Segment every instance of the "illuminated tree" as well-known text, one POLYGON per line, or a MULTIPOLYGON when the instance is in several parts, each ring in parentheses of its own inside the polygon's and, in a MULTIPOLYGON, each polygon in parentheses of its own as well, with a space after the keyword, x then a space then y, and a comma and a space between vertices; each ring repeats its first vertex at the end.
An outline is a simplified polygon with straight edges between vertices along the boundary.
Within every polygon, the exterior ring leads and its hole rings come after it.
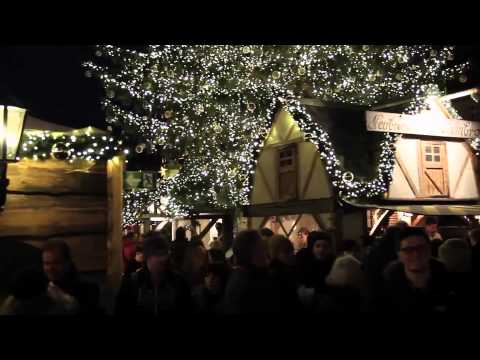
MULTIPOLYGON (((256 156, 261 149, 263 139, 271 124, 274 113, 282 106, 290 111, 310 140, 317 145, 336 189, 348 197, 373 197, 385 192, 391 179, 395 136, 386 133, 378 165, 377 177, 369 181, 343 181, 346 170, 338 160, 327 133, 314 123, 299 100, 303 97, 315 97, 327 103, 341 103, 367 106, 401 98, 413 98, 408 111, 415 112, 423 103, 424 96, 444 91, 447 80, 463 76, 466 64, 453 65, 453 48, 424 46, 274 45, 224 45, 153 45, 137 51, 109 46, 97 46, 98 61, 86 63, 87 76, 96 76, 102 81, 106 96, 104 103, 108 122, 138 137, 138 151, 156 152, 166 148, 174 149, 184 160, 183 167, 177 176, 161 182, 160 189, 140 197, 150 196, 151 201, 158 201, 159 193, 168 193, 171 197, 169 210, 174 213, 187 212, 202 206, 229 208, 247 204, 251 185, 250 176, 254 168, 256 156)), ((135 202, 136 194, 128 194, 130 207, 144 206, 145 201, 135 202)))

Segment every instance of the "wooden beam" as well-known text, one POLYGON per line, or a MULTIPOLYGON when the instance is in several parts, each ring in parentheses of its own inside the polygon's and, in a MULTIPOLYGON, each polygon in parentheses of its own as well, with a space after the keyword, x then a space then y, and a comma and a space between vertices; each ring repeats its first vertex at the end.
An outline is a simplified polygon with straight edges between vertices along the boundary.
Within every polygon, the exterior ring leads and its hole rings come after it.
POLYGON ((328 227, 327 227, 325 223, 318 214, 312 214, 312 215, 321 229, 324 231, 329 231, 332 230, 328 227))
POLYGON ((282 223, 280 218, 278 216, 277 219, 277 223, 280 224, 281 227, 284 232, 285 236, 288 237, 288 233, 282 223))
POLYGON ((224 231, 223 235, 224 243, 229 249, 232 245, 233 241, 234 220, 232 212, 222 217, 223 231, 224 231))
POLYGON ((391 210, 385 210, 383 214, 379 217, 374 225, 371 229, 369 236, 372 236, 375 232, 378 227, 384 219, 385 218, 387 214, 391 212, 391 210))
POLYGON ((476 155, 474 155, 472 147, 464 141, 462 144, 466 150, 469 155, 472 164, 474 176, 475 176, 475 182, 477 189, 477 193, 480 197, 480 172, 478 159, 476 155))
POLYGON ((263 228, 268 221, 270 217, 266 216, 267 217, 264 217, 259 228, 261 228, 259 229, 263 228))
POLYGON ((124 163, 124 157, 117 156, 108 161, 107 166, 108 202, 108 206, 109 210, 108 217, 107 257, 107 283, 110 290, 114 293, 120 286, 123 270, 122 216, 123 202, 123 185, 124 163))
POLYGON ((303 98, 299 101, 304 105, 316 107, 319 107, 335 109, 340 109, 359 110, 366 109, 366 107, 364 106, 353 105, 349 104, 335 103, 327 103, 315 98, 303 98))
POLYGON ((290 230, 287 236, 288 238, 291 235, 294 229, 298 223, 300 219, 303 215, 304 214, 300 214, 297 218, 290 230))
POLYGON ((260 204, 245 206, 243 208, 244 217, 259 217, 296 214, 315 213, 326 213, 335 211, 335 198, 330 197, 320 199, 306 200, 260 204))
POLYGON ((283 140, 284 143, 288 141, 295 127, 295 123, 292 123, 286 135, 283 140))
POLYGON ((424 218, 424 215, 418 214, 417 215, 414 221, 413 221, 411 226, 414 227, 418 225, 420 221, 424 218))
POLYGON ((404 99, 394 102, 380 105, 374 106, 370 109, 373 111, 375 111, 383 109, 400 105, 410 102, 413 99, 409 98, 408 99, 404 99))
POLYGON ((314 170, 317 160, 319 157, 318 152, 315 152, 309 172, 301 194, 301 199, 304 199, 310 183, 314 170))
POLYGON ((415 197, 419 197, 419 192, 414 183, 411 177, 409 176, 408 171, 406 167, 401 158, 400 153, 399 155, 397 151, 395 154, 395 158, 408 184, 415 196, 415 197))
POLYGON ((92 195, 96 194, 105 196, 107 193, 107 187, 106 172, 75 171, 75 167, 70 164, 62 162, 48 161, 31 161, 23 160, 17 163, 10 164, 8 168, 8 176, 10 183, 8 190, 12 192, 33 193, 58 194, 79 194, 92 195))
POLYGON ((228 213, 226 213, 221 215, 219 214, 195 214, 191 216, 178 218, 175 220, 180 220, 203 219, 218 219, 226 215, 228 213))
POLYGON ((461 170, 456 182, 453 193, 454 198, 457 192, 464 173, 468 164, 468 162, 470 159, 471 158, 467 155, 465 159, 461 168, 461 170))
POLYGON ((260 174, 270 196, 270 198, 272 202, 275 201, 276 198, 273 193, 272 189, 271 189, 266 177, 264 174, 262 169, 261 166, 257 166, 258 173, 260 174))
POLYGON ((212 219, 202 231, 200 232, 199 236, 199 240, 203 240, 203 239, 205 236, 215 224, 217 221, 217 219, 212 219))
POLYGON ((6 209, 0 215, 0 232, 2 236, 13 236, 17 235, 28 236, 51 236, 55 234, 73 232, 105 232, 107 228, 107 209, 106 204, 90 203, 86 202, 82 207, 81 197, 76 203, 68 202, 62 203, 56 199, 44 199, 43 197, 33 196, 29 199, 25 196, 21 195, 12 195, 7 198, 6 209), (18 201, 16 197, 26 198, 18 201))

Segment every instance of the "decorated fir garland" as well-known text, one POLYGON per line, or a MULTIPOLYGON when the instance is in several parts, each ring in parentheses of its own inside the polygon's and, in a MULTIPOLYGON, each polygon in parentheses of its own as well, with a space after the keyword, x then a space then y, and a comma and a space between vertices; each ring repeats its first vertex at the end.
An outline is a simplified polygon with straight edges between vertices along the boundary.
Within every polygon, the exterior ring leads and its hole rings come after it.
POLYGON ((54 159, 72 162, 77 159, 88 160, 100 160, 109 159, 122 151, 128 151, 122 149, 123 141, 110 136, 102 135, 93 135, 89 133, 74 135, 59 134, 46 131, 36 132, 26 132, 22 140, 19 152, 19 159, 28 159, 41 160, 54 159))

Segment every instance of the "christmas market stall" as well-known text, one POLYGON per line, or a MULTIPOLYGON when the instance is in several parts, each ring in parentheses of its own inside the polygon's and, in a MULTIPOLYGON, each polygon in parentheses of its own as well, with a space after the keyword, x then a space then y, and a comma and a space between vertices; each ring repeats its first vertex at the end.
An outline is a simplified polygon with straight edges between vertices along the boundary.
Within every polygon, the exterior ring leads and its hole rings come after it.
POLYGON ((480 207, 478 151, 480 128, 480 122, 469 118, 476 113, 468 110, 473 107, 458 106, 454 108, 448 101, 465 97, 472 103, 477 104, 471 100, 478 99, 478 88, 444 96, 433 96, 427 100, 425 109, 414 116, 397 113, 399 104, 377 107, 372 111, 365 112, 366 129, 370 132, 390 132, 398 134, 395 144, 395 153, 392 159, 394 164, 391 181, 385 194, 374 201, 347 199, 348 204, 367 209, 368 227, 372 236, 381 228, 402 220, 413 226, 425 226, 425 216, 438 216, 440 221, 438 225, 451 228, 444 229, 446 237, 465 236, 465 231, 454 227, 467 227, 477 223, 474 217, 480 215, 480 207), (455 225, 448 222, 456 217, 455 225))
POLYGON ((115 221, 120 228, 121 217, 114 221, 115 210, 121 215, 121 203, 116 205, 111 201, 122 196, 112 194, 112 177, 116 163, 121 160, 113 158, 121 146, 121 141, 116 140, 107 132, 90 127, 82 129, 74 129, 44 121, 26 114, 25 128, 18 155, 17 161, 9 164, 8 169, 9 182, 5 207, 0 216, 1 273, 7 277, 22 267, 33 265, 30 261, 39 261, 40 257, 23 256, 27 253, 33 253, 48 239, 62 239, 71 247, 73 259, 81 272, 106 272, 108 267, 112 265, 112 259, 109 253, 111 240, 115 235, 115 221))

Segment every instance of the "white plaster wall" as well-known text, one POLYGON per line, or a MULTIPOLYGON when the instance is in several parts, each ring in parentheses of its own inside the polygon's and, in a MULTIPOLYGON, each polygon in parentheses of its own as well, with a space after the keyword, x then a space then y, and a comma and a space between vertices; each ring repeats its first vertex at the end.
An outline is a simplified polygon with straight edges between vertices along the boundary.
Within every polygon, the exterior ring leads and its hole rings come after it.
POLYGON ((471 156, 469 152, 461 142, 447 142, 446 150, 447 149, 448 172, 450 191, 450 196, 456 199, 475 198, 479 196, 475 178, 474 170, 470 159, 469 158, 467 166, 458 186, 458 189, 455 193, 455 188, 461 174, 461 170, 466 158, 471 156))
POLYGON ((394 199, 407 199, 415 197, 415 196, 409 185, 398 164, 396 163, 393 173, 393 180, 390 186, 389 191, 388 197, 394 199))
POLYGON ((329 178, 319 154, 314 144, 309 142, 299 143, 298 150, 299 148, 299 196, 301 196, 305 185, 308 178, 312 163, 313 158, 317 157, 314 169, 310 181, 306 190, 305 195, 302 199, 318 199, 332 196, 332 191, 329 178))
MULTIPOLYGON (((410 177, 418 190, 420 192, 420 186, 418 164, 418 145, 416 139, 410 139, 400 138, 396 145, 396 152, 401 158, 405 166, 410 177)), ((401 170, 400 166, 396 162, 395 164, 393 175, 393 180, 390 185, 389 190, 389 198, 397 198, 401 199, 408 198, 413 198, 414 194, 401 170)))
POLYGON ((274 197, 276 197, 278 192, 278 176, 276 168, 277 154, 277 150, 274 148, 265 148, 262 152, 258 160, 254 176, 254 183, 251 200, 251 204, 271 203, 277 200, 275 198, 271 198, 262 176, 259 172, 258 167, 262 168, 265 179, 269 185, 274 197))

